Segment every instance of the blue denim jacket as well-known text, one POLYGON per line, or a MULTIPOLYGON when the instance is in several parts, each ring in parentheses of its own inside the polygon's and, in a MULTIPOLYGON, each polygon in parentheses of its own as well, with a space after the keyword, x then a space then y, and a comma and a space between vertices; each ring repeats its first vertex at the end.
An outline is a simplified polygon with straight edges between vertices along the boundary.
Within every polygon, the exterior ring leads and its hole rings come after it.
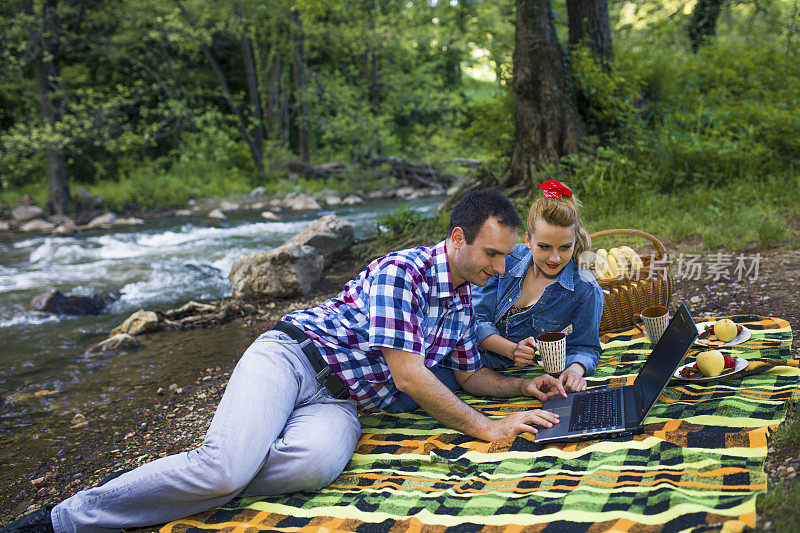
MULTIPOLYGON (((498 325, 498 321, 514 305, 521 295, 524 277, 532 261, 532 252, 521 242, 506 259, 506 271, 502 274, 493 276, 485 287, 474 287, 472 293, 473 305, 477 322, 477 339, 479 344, 490 335, 498 334, 515 343, 530 336, 536 337, 545 332, 560 331, 572 324, 573 330, 566 338, 567 348, 566 367, 576 362, 585 368, 585 376, 595 372, 601 351, 598 332, 603 308, 603 293, 590 272, 578 268, 575 259, 570 260, 555 280, 547 286, 537 302, 529 310, 510 316, 507 336, 505 322, 498 325)), ((503 366, 511 366, 512 360, 481 349, 494 361, 502 360, 503 366)))

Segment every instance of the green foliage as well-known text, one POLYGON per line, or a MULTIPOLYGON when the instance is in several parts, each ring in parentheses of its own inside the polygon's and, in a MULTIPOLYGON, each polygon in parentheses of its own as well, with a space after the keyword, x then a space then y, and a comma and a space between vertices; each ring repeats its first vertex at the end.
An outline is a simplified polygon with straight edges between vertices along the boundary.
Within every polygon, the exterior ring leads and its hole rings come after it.
POLYGON ((800 505, 800 482, 795 478, 784 484, 768 483, 767 490, 758 494, 756 502, 758 513, 758 521, 756 531, 760 532, 764 531, 787 532, 800 530, 800 515, 796 512, 800 505), (769 521, 773 525, 768 529, 763 528, 769 521))
MULTIPOLYGON (((770 483, 767 491, 758 495, 757 506, 759 517, 758 531, 764 531, 763 527, 766 522, 772 522, 772 531, 797 531, 800 527, 800 517, 796 511, 800 505, 800 482, 795 478, 784 484, 776 484, 770 483)), ((780 456, 796 457, 800 451, 800 402, 794 400, 788 403, 785 421, 771 434, 770 445, 781 451, 780 456)))
POLYGON ((464 133, 466 139, 483 153, 495 158, 505 158, 511 154, 514 144, 514 98, 509 86, 499 90, 495 90, 494 94, 472 101, 467 110, 470 120, 464 133))
POLYGON ((378 218, 376 225, 378 233, 391 233, 397 238, 406 238, 414 235, 423 221, 423 218, 419 212, 406 206, 404 206, 395 211, 378 218))
POLYGON ((624 132, 629 136, 634 136, 641 128, 641 118, 635 106, 635 102, 639 97, 642 85, 637 72, 621 72, 613 63, 609 69, 604 69, 587 47, 572 47, 569 57, 572 85, 575 91, 580 113, 590 132, 604 137, 611 134, 624 132))
POLYGON ((88 187, 91 192, 104 198, 106 207, 115 211, 146 209, 156 207, 183 206, 190 198, 215 197, 225 197, 234 194, 245 194, 252 190, 251 175, 231 168, 214 161, 200 160, 187 160, 174 164, 169 170, 165 171, 153 164, 127 171, 119 179, 100 181, 88 187))

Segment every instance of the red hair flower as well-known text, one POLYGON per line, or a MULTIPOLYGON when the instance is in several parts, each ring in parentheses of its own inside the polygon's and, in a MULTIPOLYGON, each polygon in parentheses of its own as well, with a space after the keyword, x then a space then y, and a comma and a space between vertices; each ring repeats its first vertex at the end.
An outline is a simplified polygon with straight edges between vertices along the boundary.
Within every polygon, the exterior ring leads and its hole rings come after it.
POLYGON ((543 196, 552 198, 573 196, 573 192, 568 187, 556 180, 551 180, 536 186, 544 191, 543 196))

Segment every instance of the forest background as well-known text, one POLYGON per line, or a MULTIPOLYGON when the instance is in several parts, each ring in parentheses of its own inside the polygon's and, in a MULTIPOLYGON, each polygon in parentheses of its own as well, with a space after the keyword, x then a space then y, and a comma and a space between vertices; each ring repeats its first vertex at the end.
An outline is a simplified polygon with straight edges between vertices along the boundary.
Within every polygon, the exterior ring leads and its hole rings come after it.
MULTIPOLYGON (((632 225, 674 240, 699 240, 709 248, 798 243, 800 126, 800 74, 797 45, 800 16, 797 0, 606 1, 426 1, 366 0, 361 2, 232 0, 211 3, 188 0, 13 0, 0 5, 0 208, 9 209, 26 196, 52 212, 70 212, 70 191, 80 184, 105 199, 107 208, 131 211, 184 204, 189 198, 240 194, 260 185, 271 191, 332 189, 352 193, 386 186, 369 163, 378 157, 397 156, 466 175, 457 158, 480 159, 479 184, 499 186, 525 206, 533 184, 556 176, 571 184, 585 201, 590 229, 632 225), (514 87, 515 28, 522 23, 535 25, 521 29, 555 41, 557 58, 540 56, 544 87, 514 87), (547 83, 560 86, 567 103, 561 117, 543 119, 544 132, 520 132, 525 112, 520 97, 525 90, 547 108, 547 83), (344 161, 349 171, 332 179, 286 181, 286 162, 295 159, 314 163, 344 161), (574 28, 579 7, 584 15, 584 28, 574 28), (605 17, 605 28, 590 24, 605 17)), ((395 217, 398 230, 417 225, 412 212, 395 217)), ((533 44, 524 54, 544 54, 533 44)))
MULTIPOLYGON (((539 182, 554 178, 564 180, 584 199, 584 219, 590 231, 623 226, 649 231, 670 244, 705 251, 800 247, 800 0, 425 0, 299 1, 267 0, 6 0, 0 6, 0 216, 25 201, 46 207, 50 213, 73 213, 72 194, 79 185, 104 198, 106 208, 124 212, 182 206, 193 197, 236 197, 260 186, 268 193, 335 191, 360 193, 399 185, 381 177, 381 159, 394 156, 472 178, 465 187, 496 186, 511 196, 523 215, 539 182), (345 162, 346 171, 329 178, 288 178, 290 161, 310 163, 345 162)), ((401 243, 430 243, 442 237, 445 215, 431 222, 406 208, 385 218, 379 225, 392 231, 378 247, 401 243)), ((788 519, 797 530, 800 482, 781 488, 772 486, 758 512, 788 519)), ((800 450, 800 408, 795 405, 778 435, 800 450)))

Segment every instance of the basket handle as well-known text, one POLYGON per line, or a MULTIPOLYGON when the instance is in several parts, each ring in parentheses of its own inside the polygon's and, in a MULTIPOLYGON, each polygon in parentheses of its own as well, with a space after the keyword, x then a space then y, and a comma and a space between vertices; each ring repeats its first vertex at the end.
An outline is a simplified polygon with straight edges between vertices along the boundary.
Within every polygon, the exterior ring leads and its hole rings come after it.
POLYGON ((609 229, 596 232, 591 234, 590 237, 593 240, 600 237, 618 234, 628 234, 644 238, 652 242, 655 247, 657 254, 656 259, 660 259, 664 256, 666 249, 662 243, 654 236, 648 233, 639 230, 631 229, 609 229))

